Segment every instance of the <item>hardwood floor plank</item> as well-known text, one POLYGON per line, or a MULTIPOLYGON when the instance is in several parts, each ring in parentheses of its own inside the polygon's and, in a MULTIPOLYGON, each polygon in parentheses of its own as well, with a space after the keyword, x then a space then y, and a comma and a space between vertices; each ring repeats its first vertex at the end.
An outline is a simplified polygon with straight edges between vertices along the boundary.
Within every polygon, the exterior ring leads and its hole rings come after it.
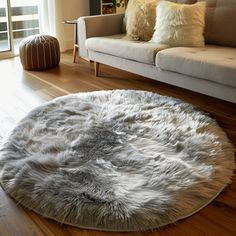
POLYGON ((0 206, 0 235, 3 236, 11 236, 15 235, 19 236, 30 235, 43 235, 42 231, 38 228, 30 218, 26 211, 24 211, 22 207, 18 205, 12 200, 4 192, 0 190, 0 197, 1 201, 0 206))

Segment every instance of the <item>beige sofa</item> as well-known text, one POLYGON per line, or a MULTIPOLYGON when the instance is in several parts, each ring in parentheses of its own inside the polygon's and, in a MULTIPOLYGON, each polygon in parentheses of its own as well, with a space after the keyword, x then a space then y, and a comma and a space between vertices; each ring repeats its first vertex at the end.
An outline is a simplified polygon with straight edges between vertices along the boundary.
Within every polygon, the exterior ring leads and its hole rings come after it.
MULTIPOLYGON (((78 19, 78 36, 80 48, 80 56, 87 58, 95 62, 105 64, 147 77, 156 80, 201 93, 231 102, 236 103, 236 0, 207 0, 206 23, 205 34, 206 46, 202 48, 182 47, 168 48, 163 46, 159 48, 155 43, 135 41, 124 39, 125 34, 123 33, 124 15, 120 14, 82 17, 78 19)), ((195 0, 184 0, 177 2, 193 3, 195 0)))

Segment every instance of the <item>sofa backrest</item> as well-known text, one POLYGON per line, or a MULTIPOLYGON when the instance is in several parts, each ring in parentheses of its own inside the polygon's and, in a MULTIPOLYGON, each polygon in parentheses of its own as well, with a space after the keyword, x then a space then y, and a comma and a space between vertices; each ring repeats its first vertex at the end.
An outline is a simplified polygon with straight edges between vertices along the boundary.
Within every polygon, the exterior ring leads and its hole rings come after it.
MULTIPOLYGON (((168 0, 174 2, 187 4, 191 4, 195 3, 199 1, 206 1, 207 5, 206 11, 205 28, 205 32, 204 34, 206 43, 211 44, 222 45, 227 46, 236 47, 236 0, 168 0)), ((125 28, 126 20, 124 20, 124 24, 123 28, 125 33, 125 28)))
POLYGON ((207 3, 206 15, 205 24, 205 39, 206 43, 222 45, 227 46, 236 47, 236 0, 205 0, 207 3))

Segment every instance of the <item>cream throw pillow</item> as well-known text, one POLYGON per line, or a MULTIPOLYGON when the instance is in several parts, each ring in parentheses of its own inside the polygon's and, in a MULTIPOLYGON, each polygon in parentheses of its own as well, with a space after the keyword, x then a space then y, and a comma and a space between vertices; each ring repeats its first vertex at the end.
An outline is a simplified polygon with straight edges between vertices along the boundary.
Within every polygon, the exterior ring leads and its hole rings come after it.
POLYGON ((128 5, 126 11, 126 19, 127 17, 126 30, 127 36, 133 40, 137 40, 148 41, 151 39, 154 32, 155 21, 156 17, 156 7, 159 0, 129 0, 128 5))
POLYGON ((154 42, 168 45, 169 46, 179 46, 200 47, 204 46, 204 37, 203 35, 205 23, 205 16, 206 2, 200 2, 193 4, 181 4, 165 1, 160 1, 156 9, 156 13, 157 15, 156 20, 155 31, 151 41, 154 42))

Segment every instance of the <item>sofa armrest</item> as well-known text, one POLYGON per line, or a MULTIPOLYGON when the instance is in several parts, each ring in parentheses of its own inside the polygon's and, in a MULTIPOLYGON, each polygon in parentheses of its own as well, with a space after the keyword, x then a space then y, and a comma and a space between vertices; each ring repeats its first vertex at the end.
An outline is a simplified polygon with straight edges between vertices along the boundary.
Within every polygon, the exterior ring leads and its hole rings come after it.
POLYGON ((113 35, 122 33, 122 29, 124 14, 109 14, 107 15, 102 15, 90 16, 80 17, 78 20, 78 25, 77 23, 78 31, 77 29, 78 35, 77 35, 79 47, 79 52, 80 56, 84 58, 88 58, 88 53, 85 44, 87 38, 105 36, 113 35))

